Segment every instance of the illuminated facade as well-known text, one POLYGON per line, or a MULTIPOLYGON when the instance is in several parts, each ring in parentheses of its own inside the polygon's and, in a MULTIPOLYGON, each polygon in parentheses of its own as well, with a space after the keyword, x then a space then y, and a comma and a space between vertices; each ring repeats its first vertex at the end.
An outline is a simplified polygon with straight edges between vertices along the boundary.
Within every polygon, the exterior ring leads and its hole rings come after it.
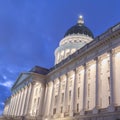
POLYGON ((24 73, 20 75, 15 83, 12 88, 12 94, 10 98, 6 102, 4 110, 4 116, 8 117, 12 117, 15 119, 21 119, 21 115, 26 120, 34 119, 41 120, 116 120, 120 119, 120 84, 120 24, 115 25, 99 36, 95 38, 90 30, 84 25, 84 21, 81 15, 77 23, 77 24, 70 28, 65 34, 64 38, 60 42, 59 47, 55 51, 55 66, 50 69, 47 69, 36 66, 31 71, 24 73))

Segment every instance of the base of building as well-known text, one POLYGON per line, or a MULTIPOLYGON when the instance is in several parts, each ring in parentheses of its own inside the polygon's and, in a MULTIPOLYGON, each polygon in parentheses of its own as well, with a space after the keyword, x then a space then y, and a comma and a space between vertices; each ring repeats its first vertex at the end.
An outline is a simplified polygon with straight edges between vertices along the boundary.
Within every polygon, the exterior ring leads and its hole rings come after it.
POLYGON ((108 107, 108 112, 114 112, 115 111, 115 107, 111 105, 108 107))
POLYGON ((73 115, 73 112, 69 113, 62 113, 58 115, 57 114, 53 116, 37 116, 33 117, 31 116, 27 117, 29 116, 24 116, 24 119, 23 118, 22 116, 15 117, 11 116, 5 116, 5 117, 3 116, 2 120, 9 120, 7 119, 11 120, 9 119, 13 120, 120 120, 120 107, 116 107, 108 106, 110 107, 106 108, 99 109, 99 112, 98 109, 94 108, 93 110, 87 111, 82 110, 80 113, 74 113, 73 115))
POLYGON ((95 107, 93 110, 93 114, 97 114, 99 110, 97 110, 99 109, 95 107))

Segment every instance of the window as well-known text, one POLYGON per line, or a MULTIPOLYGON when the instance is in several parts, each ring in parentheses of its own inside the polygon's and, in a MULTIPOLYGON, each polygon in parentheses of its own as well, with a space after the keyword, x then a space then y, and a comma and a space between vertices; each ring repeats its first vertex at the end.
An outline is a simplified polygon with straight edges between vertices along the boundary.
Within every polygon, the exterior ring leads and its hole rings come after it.
POLYGON ((81 74, 78 74, 78 83, 81 83, 81 74))
POLYGON ((39 88, 39 95, 41 91, 41 88, 39 88))
POLYGON ((58 96, 56 94, 55 99, 55 104, 54 105, 58 104, 57 103, 57 100, 58 96))
POLYGON ((66 89, 65 88, 65 84, 62 85, 62 90, 66 89))
POLYGON ((70 110, 70 105, 68 105, 68 113, 70 110))
POLYGON ((110 106, 110 101, 111 97, 109 95, 108 100, 109 100, 109 104, 110 106))
POLYGON ((110 65, 110 60, 108 60, 108 68, 110 65))
POLYGON ((79 104, 77 104, 77 112, 79 112, 79 104))
POLYGON ((63 94, 62 92, 61 103, 63 103, 64 99, 64 92, 63 94))
POLYGON ((88 102, 87 106, 88 104, 88 110, 89 108, 89 100, 88 102))
POLYGON ((108 66, 107 71, 109 74, 110 70, 110 60, 108 60, 108 66))
POLYGON ((36 99, 34 99, 34 104, 36 104, 36 99))
POLYGON ((90 84, 88 84, 88 97, 90 97, 90 84))
POLYGON ((36 88, 35 96, 36 95, 37 95, 38 88, 36 88))
POLYGON ((78 89, 78 99, 80 96, 80 86, 78 89))
POLYGON ((88 79, 90 79, 90 69, 88 69, 88 79))
POLYGON ((71 89, 69 92, 69 101, 71 101, 71 89))
POLYGON ((71 76, 69 83, 69 87, 73 86, 72 85, 72 78, 71 76))
POLYGON ((102 106, 102 98, 100 98, 100 106, 102 106))
POLYGON ((110 90, 110 77, 108 77, 108 86, 109 88, 108 89, 110 90))
POLYGON ((54 108, 53 111, 53 115, 56 114, 56 108, 54 108))
POLYGON ((63 111, 63 107, 61 107, 61 114, 63 111))
POLYGON ((38 100, 37 105, 39 105, 40 101, 40 97, 38 97, 38 100))

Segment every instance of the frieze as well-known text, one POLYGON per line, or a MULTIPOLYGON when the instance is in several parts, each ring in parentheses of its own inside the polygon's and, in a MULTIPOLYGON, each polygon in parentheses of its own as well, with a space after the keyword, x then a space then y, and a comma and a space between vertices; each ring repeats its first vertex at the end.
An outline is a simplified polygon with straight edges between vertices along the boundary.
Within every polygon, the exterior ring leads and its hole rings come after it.
POLYGON ((119 24, 113 27, 112 30, 113 32, 120 29, 120 22, 119 24))

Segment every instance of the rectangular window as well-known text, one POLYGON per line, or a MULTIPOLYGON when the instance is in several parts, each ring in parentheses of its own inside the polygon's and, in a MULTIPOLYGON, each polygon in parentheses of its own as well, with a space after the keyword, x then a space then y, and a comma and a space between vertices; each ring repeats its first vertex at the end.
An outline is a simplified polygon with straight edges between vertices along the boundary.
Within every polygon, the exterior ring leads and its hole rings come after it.
POLYGON ((55 101, 54 105, 58 104, 57 103, 57 100, 58 96, 56 94, 55 99, 55 101))
POLYGON ((80 96, 80 86, 78 89, 78 100, 80 96))
POLYGON ((102 98, 100 98, 100 106, 102 106, 102 98))
POLYGON ((34 99, 34 104, 36 104, 36 99, 34 99))
POLYGON ((63 103, 64 99, 64 92, 63 94, 62 92, 61 103, 63 103))
POLYGON ((110 77, 108 77, 108 86, 109 88, 108 89, 110 90, 110 77))
POLYGON ((61 113, 63 113, 63 107, 61 107, 61 113))
POLYGON ((79 104, 77 104, 77 112, 79 112, 79 104))
POLYGON ((69 85, 70 88, 72 85, 72 78, 70 78, 69 85))
POLYGON ((69 101, 71 101, 71 89, 69 92, 69 101))
POLYGON ((38 97, 38 101, 37 105, 39 105, 40 99, 40 97, 38 97))
POLYGON ((88 97, 90 97, 90 84, 88 84, 88 97))
POLYGON ((90 79, 90 69, 88 69, 88 79, 90 79))
POLYGON ((109 100, 109 104, 110 106, 110 101, 111 97, 109 95, 108 100, 109 100))
POLYGON ((88 102, 87 106, 88 104, 88 110, 89 108, 89 100, 88 102))
POLYGON ((56 108, 53 109, 53 114, 56 114, 56 108))
POLYGON ((70 112, 70 105, 68 105, 68 112, 70 112))
POLYGON ((81 74, 78 74, 78 83, 81 83, 81 74))
POLYGON ((35 96, 36 95, 37 95, 38 88, 36 88, 35 96))

